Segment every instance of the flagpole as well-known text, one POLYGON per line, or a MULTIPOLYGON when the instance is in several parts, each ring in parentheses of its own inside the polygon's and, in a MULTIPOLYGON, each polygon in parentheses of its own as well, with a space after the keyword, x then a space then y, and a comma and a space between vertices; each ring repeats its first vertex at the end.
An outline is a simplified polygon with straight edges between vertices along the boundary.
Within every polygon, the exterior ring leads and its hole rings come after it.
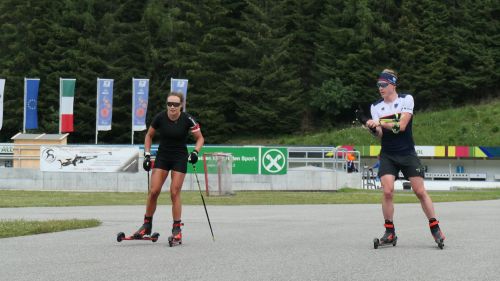
POLYGON ((62 78, 60 77, 60 84, 59 91, 60 89, 59 96, 59 134, 61 134, 61 106, 62 102, 61 98, 62 92, 62 78))
POLYGON ((97 78, 97 85, 96 102, 96 123, 95 140, 95 144, 97 144, 98 140, 98 120, 99 106, 99 102, 98 100, 100 87, 99 82, 99 78, 97 78))
POLYGON ((26 115, 27 97, 27 80, 25 76, 24 81, 24 102, 23 125, 23 133, 26 133, 26 128, 25 130, 26 124, 26 115))
POLYGON ((131 121, 132 119, 131 126, 131 143, 133 146, 134 142, 134 120, 135 102, 135 96, 134 98, 135 92, 135 78, 132 78, 132 108, 131 121))

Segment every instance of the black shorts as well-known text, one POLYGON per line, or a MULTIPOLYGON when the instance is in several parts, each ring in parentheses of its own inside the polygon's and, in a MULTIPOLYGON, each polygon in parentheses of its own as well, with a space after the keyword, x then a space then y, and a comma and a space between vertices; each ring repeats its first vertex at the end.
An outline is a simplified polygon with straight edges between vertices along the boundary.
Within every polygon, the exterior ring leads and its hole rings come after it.
POLYGON ((156 168, 168 171, 172 170, 175 171, 180 172, 185 174, 187 171, 187 159, 183 160, 169 160, 162 158, 156 158, 154 164, 154 168, 156 168))
POLYGON ((425 170, 416 154, 402 155, 395 155, 384 153, 380 154, 380 165, 378 173, 378 176, 381 177, 388 174, 394 175, 397 180, 400 170, 403 174, 405 179, 418 176, 424 178, 425 176, 425 170))

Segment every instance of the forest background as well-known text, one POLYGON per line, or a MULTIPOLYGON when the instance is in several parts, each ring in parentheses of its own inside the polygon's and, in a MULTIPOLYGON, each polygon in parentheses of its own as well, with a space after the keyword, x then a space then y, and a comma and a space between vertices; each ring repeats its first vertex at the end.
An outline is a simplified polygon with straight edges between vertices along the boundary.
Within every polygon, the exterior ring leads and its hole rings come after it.
MULTIPOLYGON (((83 0, 1 0, 0 5, 0 78, 6 78, 4 101, 4 120, 0 135, 0 142, 6 142, 23 129, 23 78, 41 78, 38 105, 39 128, 30 133, 58 133, 59 78, 77 78, 74 109, 75 132, 70 134, 68 143, 93 143, 95 139, 96 77, 115 79, 112 131, 99 132, 99 143, 127 144, 131 142, 132 77, 151 79, 147 124, 156 113, 165 109, 165 98, 170 88, 170 78, 189 79, 187 110, 201 123, 207 143, 223 143, 234 137, 274 136, 327 130, 351 122, 354 117, 353 111, 360 107, 365 109, 380 96, 375 86, 377 75, 384 68, 394 68, 399 74, 398 91, 413 94, 417 111, 429 111, 476 103, 484 99, 500 97, 500 73, 500 8, 496 0, 431 1, 373 0, 292 0, 274 1, 210 0, 202 1, 180 0, 83 0)), ((142 143, 145 131, 135 133, 134 143, 142 143)))

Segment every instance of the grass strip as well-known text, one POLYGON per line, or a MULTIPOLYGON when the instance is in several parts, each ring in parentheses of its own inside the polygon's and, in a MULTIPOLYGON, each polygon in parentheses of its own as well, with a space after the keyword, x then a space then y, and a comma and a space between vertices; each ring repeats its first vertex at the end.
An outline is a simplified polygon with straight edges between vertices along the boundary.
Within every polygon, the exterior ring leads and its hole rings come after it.
MULTIPOLYGON (((338 191, 308 191, 300 192, 278 191, 238 191, 233 196, 223 197, 205 197, 206 203, 210 205, 280 205, 303 204, 376 204, 381 202, 382 190, 342 189, 338 191)), ((11 207, 51 207, 74 206, 141 205, 145 205, 147 194, 143 192, 73 192, 39 191, 0 190, 0 208, 11 207)), ((476 189, 472 190, 440 191, 428 191, 434 202, 474 201, 479 200, 495 200, 500 199, 500 189, 476 189)), ((198 191, 182 191, 182 201, 184 205, 201 205, 201 199, 198 191)), ((416 196, 410 191, 395 191, 394 203, 418 203, 416 196)), ((169 192, 163 192, 159 197, 158 205, 171 205, 169 192)))
POLYGON ((36 221, 19 219, 17 220, 0 220, 0 238, 14 237, 21 236, 55 232, 69 230, 86 228, 99 226, 101 222, 95 219, 79 220, 81 219, 58 220, 36 221))

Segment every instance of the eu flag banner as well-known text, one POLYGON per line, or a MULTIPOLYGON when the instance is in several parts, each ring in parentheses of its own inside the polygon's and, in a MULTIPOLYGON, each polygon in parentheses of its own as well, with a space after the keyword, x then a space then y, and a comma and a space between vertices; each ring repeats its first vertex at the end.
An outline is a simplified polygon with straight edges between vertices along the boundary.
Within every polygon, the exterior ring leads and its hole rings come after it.
POLYGON ((133 86, 132 109, 132 125, 133 131, 142 131, 146 129, 146 117, 148 105, 149 87, 149 79, 137 79, 133 78, 133 86))
POLYGON ((0 130, 1 130, 3 122, 3 99, 4 93, 5 79, 0 79, 0 130))
POLYGON ((113 97, 113 79, 103 79, 97 78, 97 100, 96 125, 97 131, 106 131, 111 130, 112 115, 113 97))
POLYGON ((38 129, 37 111, 38 95, 39 85, 40 79, 36 78, 24 78, 24 120, 23 133, 27 129, 38 129))
POLYGON ((183 94, 184 98, 183 110, 186 111, 187 90, 188 84, 188 80, 186 79, 179 79, 171 78, 171 92, 179 92, 183 94))

